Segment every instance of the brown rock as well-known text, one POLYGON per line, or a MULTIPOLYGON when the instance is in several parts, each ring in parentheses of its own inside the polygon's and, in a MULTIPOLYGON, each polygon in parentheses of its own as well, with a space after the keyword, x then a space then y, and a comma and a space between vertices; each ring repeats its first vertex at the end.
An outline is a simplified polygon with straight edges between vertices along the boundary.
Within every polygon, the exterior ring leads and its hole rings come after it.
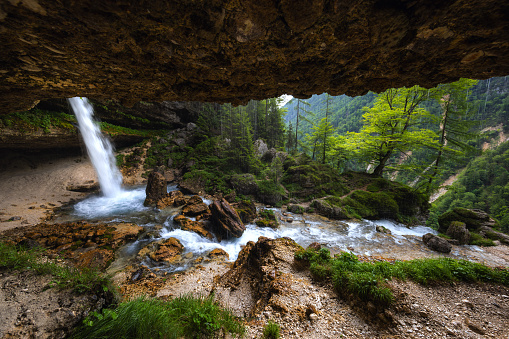
POLYGON ((218 248, 217 248, 208 253, 208 257, 214 259, 229 259, 229 254, 222 249, 218 248))
POLYGON ((212 228, 213 232, 219 235, 224 238, 234 237, 238 237, 242 236, 243 232, 245 231, 245 227, 235 209, 224 199, 214 201, 210 206, 210 208, 212 215, 212 228))
POLYGON ((171 191, 157 201, 156 206, 159 209, 163 209, 167 207, 174 205, 178 207, 184 204, 179 203, 181 202, 183 198, 185 204, 185 199, 183 193, 180 191, 171 191), (179 204, 174 203, 178 200, 179 204))
POLYGON ((237 212, 243 223, 249 223, 253 221, 256 217, 256 208, 255 203, 249 200, 244 200, 240 202, 232 204, 233 208, 234 207, 237 212))
POLYGON ((425 243, 427 247, 435 251, 443 253, 448 253, 452 250, 452 245, 446 240, 430 233, 426 233, 428 234, 423 235, 422 239, 424 243, 425 243))
POLYGON ((144 202, 144 206, 155 206, 158 200, 166 196, 167 192, 167 183, 165 177, 160 173, 155 171, 150 173, 148 179, 146 189, 146 198, 144 202))
POLYGON ((153 260, 159 262, 165 262, 171 264, 181 260, 180 254, 183 252, 184 248, 178 239, 174 238, 169 238, 167 239, 151 243, 146 246, 139 251, 138 254, 139 257, 149 256, 153 260))
POLYGON ((193 221, 189 219, 182 215, 177 215, 179 216, 174 217, 173 221, 183 229, 189 231, 194 232, 200 235, 209 239, 213 239, 213 235, 208 231, 203 223, 198 221, 193 221))
POLYGON ((187 216, 194 216, 202 214, 207 212, 208 211, 208 207, 202 200, 198 195, 194 195, 189 199, 187 203, 184 207, 182 211, 183 214, 187 216))
POLYGON ((91 250, 84 253, 77 258, 77 266, 86 268, 90 268, 105 269, 109 263, 114 257, 114 252, 111 250, 96 248, 91 250))

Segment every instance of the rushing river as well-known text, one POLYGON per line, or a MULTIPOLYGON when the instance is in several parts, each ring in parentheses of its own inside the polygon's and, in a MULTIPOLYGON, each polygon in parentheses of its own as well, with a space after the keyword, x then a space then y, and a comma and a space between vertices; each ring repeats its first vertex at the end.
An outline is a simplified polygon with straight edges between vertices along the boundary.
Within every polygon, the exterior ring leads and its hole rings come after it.
MULTIPOLYGON (((114 197, 91 196, 75 205, 67 220, 83 220, 113 222, 132 222, 146 228, 150 235, 126 246, 121 250, 121 255, 126 258, 134 257, 139 250, 149 242, 172 237, 179 239, 185 248, 184 259, 179 265, 158 268, 168 271, 176 271, 188 268, 197 257, 204 256, 213 249, 220 248, 227 252, 231 261, 235 260, 243 246, 250 241, 256 241, 261 236, 272 238, 289 237, 304 247, 316 241, 326 246, 334 253, 348 251, 358 255, 363 255, 404 260, 418 258, 443 256, 473 260, 493 265, 501 265, 486 255, 485 250, 477 246, 455 246, 450 254, 444 255, 430 250, 420 241, 423 234, 437 232, 425 226, 410 227, 388 220, 336 221, 312 214, 303 215, 288 213, 284 216, 280 209, 272 207, 281 225, 276 229, 258 227, 254 224, 248 224, 242 237, 222 241, 210 240, 192 232, 182 230, 173 223, 173 219, 180 211, 176 208, 170 208, 161 211, 143 206, 145 195, 145 187, 133 187, 114 197), (392 234, 386 234, 375 231, 378 224, 390 230, 392 234), (292 218, 293 222, 287 222, 287 218, 292 218)), ((176 186, 168 186, 168 191, 177 190, 176 186)), ((204 203, 211 204, 210 200, 204 199, 204 203)), ((145 262, 149 267, 154 263, 145 262)))

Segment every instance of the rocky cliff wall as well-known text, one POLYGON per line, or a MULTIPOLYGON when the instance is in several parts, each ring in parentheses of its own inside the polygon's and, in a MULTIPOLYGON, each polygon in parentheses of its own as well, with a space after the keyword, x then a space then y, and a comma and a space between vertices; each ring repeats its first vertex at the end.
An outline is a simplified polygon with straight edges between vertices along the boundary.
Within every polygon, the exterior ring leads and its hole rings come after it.
POLYGON ((507 37, 509 30, 509 2, 493 0, 447 1, 425 0, 246 0, 216 0, 210 1, 186 0, 129 2, 124 0, 90 0, 72 1, 36 0, 2 0, 0 7, 0 113, 26 109, 37 100, 48 98, 83 96, 99 99, 118 99, 129 106, 139 101, 185 100, 244 103, 249 99, 272 97, 287 93, 301 98, 326 91, 331 94, 359 95, 369 90, 381 91, 387 88, 418 84, 429 87, 463 77, 484 78, 509 74, 509 43, 507 37))

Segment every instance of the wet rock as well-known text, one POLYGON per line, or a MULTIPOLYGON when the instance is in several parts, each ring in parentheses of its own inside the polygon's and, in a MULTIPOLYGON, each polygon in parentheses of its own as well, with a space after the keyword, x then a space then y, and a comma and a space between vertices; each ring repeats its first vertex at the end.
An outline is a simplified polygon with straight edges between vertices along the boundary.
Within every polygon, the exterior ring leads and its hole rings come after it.
POLYGON ((155 171, 150 173, 148 179, 146 189, 146 198, 144 202, 144 206, 155 206, 158 200, 164 197, 167 193, 167 183, 165 177, 160 173, 155 171))
POLYGON ((224 199, 214 201, 210 206, 212 217, 212 229, 214 233, 224 238, 236 237, 238 238, 242 235, 245 230, 245 227, 235 209, 224 199))
POLYGON ((497 239, 501 242, 507 244, 509 244, 509 235, 504 233, 499 232, 494 230, 490 227, 486 226, 482 226, 479 231, 480 234, 484 233, 485 236, 491 239, 497 239))
POLYGON ((256 208, 255 203, 250 200, 244 200, 240 202, 232 204, 244 224, 251 223, 256 217, 256 208))
POLYGON ((428 234, 423 235, 422 239, 426 246, 431 249, 438 252, 444 253, 448 253, 452 250, 452 245, 446 240, 430 233, 426 233, 428 234))
POLYGON ((316 213, 331 219, 348 219, 347 215, 343 212, 341 208, 336 206, 333 206, 323 199, 316 199, 312 201, 311 206, 312 207, 314 208, 316 213))
POLYGON ((170 264, 176 263, 182 259, 180 255, 183 251, 184 247, 177 238, 170 238, 151 243, 146 246, 139 251, 138 256, 141 258, 147 256, 153 260, 157 262, 164 262, 170 264))
POLYGON ((376 225, 376 231, 381 233, 388 234, 392 234, 392 232, 388 229, 385 227, 381 225, 376 225))
POLYGON ((183 205, 187 203, 187 201, 182 192, 177 190, 178 191, 172 191, 168 193, 157 201, 156 206, 159 209, 163 209, 167 207, 174 206, 178 207, 183 205))
POLYGON ((466 224, 462 222, 458 221, 453 221, 448 228, 446 234, 447 235, 454 239, 458 240, 459 244, 461 245, 468 244, 470 240, 470 233, 466 226, 466 224))
POLYGON ((213 235, 209 232, 204 223, 200 221, 193 221, 189 219, 182 215, 177 215, 179 216, 174 217, 173 221, 183 229, 192 232, 194 232, 202 236, 211 240, 213 239, 213 235))
POLYGON ((204 184, 201 180, 200 178, 191 178, 180 181, 179 185, 179 189, 185 194, 200 195, 203 193, 204 189, 204 184))
POLYGON ((207 212, 208 211, 208 207, 203 201, 200 196, 196 195, 193 195, 188 201, 184 207, 182 211, 183 214, 187 216, 196 216, 207 212))

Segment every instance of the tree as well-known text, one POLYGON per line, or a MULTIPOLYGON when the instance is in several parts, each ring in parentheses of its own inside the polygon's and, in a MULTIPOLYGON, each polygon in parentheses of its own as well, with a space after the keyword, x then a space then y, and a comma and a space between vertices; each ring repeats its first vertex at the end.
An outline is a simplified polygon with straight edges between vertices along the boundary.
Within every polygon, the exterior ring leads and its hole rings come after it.
POLYGON ((406 152, 413 149, 425 146, 436 147, 436 140, 437 136, 433 131, 419 127, 420 124, 432 118, 428 111, 418 105, 426 99, 427 90, 416 86, 411 88, 389 89, 378 96, 372 108, 366 108, 363 117, 363 126, 359 133, 349 132, 348 146, 366 159, 374 162, 375 168, 373 174, 377 176, 381 176, 388 161, 395 152, 406 152))
POLYGON ((467 117, 476 111, 471 106, 469 110, 468 90, 477 83, 477 80, 461 79, 456 82, 439 86, 435 91, 435 97, 439 100, 442 111, 439 134, 440 138, 436 157, 432 166, 433 170, 429 177, 427 190, 428 194, 432 189, 432 185, 435 178, 439 172, 439 167, 441 164, 444 153, 473 151, 473 147, 465 142, 476 136, 476 133, 471 133, 471 128, 476 122, 472 120, 468 120, 467 117))
POLYGON ((299 125, 299 119, 307 122, 311 124, 313 123, 309 120, 308 115, 314 116, 314 114, 307 109, 305 108, 310 106, 311 105, 307 102, 303 100, 297 99, 297 110, 296 114, 295 135, 295 141, 294 145, 295 149, 296 149, 299 143, 298 141, 299 125), (301 109, 301 103, 303 107, 301 109))

